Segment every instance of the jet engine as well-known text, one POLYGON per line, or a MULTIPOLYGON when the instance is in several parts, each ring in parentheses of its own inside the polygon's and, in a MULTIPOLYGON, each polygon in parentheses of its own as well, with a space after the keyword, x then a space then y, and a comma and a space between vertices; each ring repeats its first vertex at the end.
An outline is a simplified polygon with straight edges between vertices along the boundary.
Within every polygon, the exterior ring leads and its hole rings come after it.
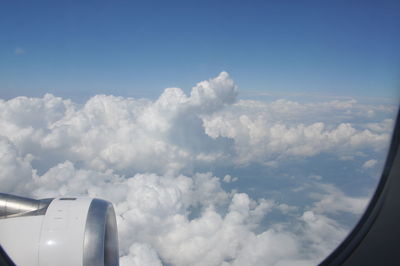
POLYGON ((57 265, 64 266, 87 266, 91 265, 108 266, 119 265, 119 257, 117 227, 114 209, 110 202, 95 198, 66 197, 38 200, 0 193, 0 245, 16 265, 43 266, 52 266, 57 265))

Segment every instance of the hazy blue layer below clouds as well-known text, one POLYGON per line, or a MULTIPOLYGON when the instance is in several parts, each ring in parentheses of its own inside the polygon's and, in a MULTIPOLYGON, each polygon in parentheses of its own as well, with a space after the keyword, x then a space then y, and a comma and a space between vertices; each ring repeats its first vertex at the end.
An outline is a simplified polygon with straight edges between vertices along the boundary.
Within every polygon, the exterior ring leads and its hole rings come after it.
POLYGON ((40 197, 53 197, 63 195, 101 197, 112 201, 116 207, 120 238, 121 265, 305 265, 316 264, 340 242, 360 216, 379 178, 390 138, 396 106, 363 104, 353 100, 330 100, 318 102, 298 102, 281 99, 273 101, 247 100, 237 99, 238 88, 226 72, 222 72, 217 77, 197 83, 188 95, 178 88, 168 88, 155 100, 117 97, 110 95, 94 95, 84 105, 48 94, 40 98, 19 97, 0 101, 0 184, 3 192, 40 197))

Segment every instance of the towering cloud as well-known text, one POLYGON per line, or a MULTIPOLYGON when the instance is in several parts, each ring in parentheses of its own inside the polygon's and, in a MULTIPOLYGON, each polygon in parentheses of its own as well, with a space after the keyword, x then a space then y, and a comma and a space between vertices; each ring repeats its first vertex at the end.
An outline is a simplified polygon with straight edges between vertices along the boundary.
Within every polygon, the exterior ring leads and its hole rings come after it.
POLYGON ((222 72, 217 77, 198 83, 187 96, 180 88, 167 88, 156 101, 101 95, 94 96, 82 105, 48 94, 40 98, 19 97, 6 101, 0 99, 0 186, 4 192, 41 197, 51 197, 63 195, 85 195, 105 198, 115 203, 119 229, 121 253, 121 264, 126 265, 293 265, 309 265, 317 262, 338 244, 350 228, 333 218, 341 213, 360 214, 368 200, 366 196, 349 195, 333 184, 322 183, 325 179, 320 175, 307 185, 312 185, 311 203, 299 206, 279 201, 279 193, 257 196, 241 191, 240 184, 245 184, 253 165, 257 165, 265 170, 278 168, 283 163, 328 155, 340 160, 363 160, 357 165, 365 171, 373 169, 382 162, 367 157, 383 151, 388 142, 391 128, 390 107, 359 104, 355 101, 333 101, 318 103, 302 103, 285 100, 270 102, 237 99, 237 87, 226 72, 222 72), (237 170, 238 175, 229 176, 225 169, 237 170), (217 177, 212 171, 223 174, 217 177))

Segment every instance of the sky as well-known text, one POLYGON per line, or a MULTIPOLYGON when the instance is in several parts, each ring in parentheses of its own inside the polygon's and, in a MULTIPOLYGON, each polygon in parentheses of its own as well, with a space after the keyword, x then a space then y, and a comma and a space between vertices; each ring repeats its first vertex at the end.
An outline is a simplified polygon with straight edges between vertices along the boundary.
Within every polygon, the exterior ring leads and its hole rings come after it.
POLYGON ((244 97, 267 91, 274 95, 291 95, 296 94, 350 97, 358 96, 392 98, 398 95, 400 60, 399 18, 400 4, 396 1, 288 1, 255 1, 245 4, 241 1, 97 1, 7 1, 2 2, 0 17, 0 97, 8 99, 19 95, 42 96, 47 92, 77 100, 87 100, 91 95, 101 93, 125 96, 155 98, 167 87, 182 87, 187 93, 198 80, 207 79, 222 71, 228 71, 236 80, 244 97))
POLYGON ((385 161, 399 100, 400 33, 399 3, 395 1, 278 1, 256 1, 246 5, 236 1, 200 1, 164 2, 146 1, 4 1, 0 10, 0 163, 0 182, 1 192, 36 198, 67 196, 99 197, 114 203, 118 227, 121 265, 149 265, 160 266, 317 265, 340 243, 358 221, 373 194, 385 161))

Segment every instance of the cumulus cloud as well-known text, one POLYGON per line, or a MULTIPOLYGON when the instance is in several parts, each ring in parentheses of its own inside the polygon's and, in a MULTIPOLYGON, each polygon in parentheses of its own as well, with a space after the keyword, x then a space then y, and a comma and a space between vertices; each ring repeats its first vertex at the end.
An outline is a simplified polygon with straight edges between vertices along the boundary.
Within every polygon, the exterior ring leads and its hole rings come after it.
MULTIPOLYGON (((331 111, 336 108, 341 109, 345 107, 349 108, 355 103, 340 105, 336 102, 324 104, 326 109, 316 109, 325 107, 323 106, 307 105, 283 100, 279 100, 269 104, 252 101, 240 101, 230 108, 204 118, 204 124, 206 133, 213 138, 223 137, 233 139, 235 143, 235 162, 239 164, 245 164, 255 161, 262 163, 271 163, 275 164, 281 160, 286 160, 293 157, 308 157, 323 153, 333 153, 342 157, 349 154, 354 155, 354 149, 367 149, 382 150, 387 145, 391 130, 385 130, 381 127, 372 129, 371 125, 361 126, 357 124, 332 121, 328 123, 323 119, 315 121, 319 116, 321 112, 331 111), (300 114, 305 120, 315 119, 306 124, 301 121, 300 114), (318 115, 314 117, 310 112, 314 112, 318 115)), ((332 119, 336 114, 332 113, 328 116, 332 119)), ((339 117, 337 121, 341 121, 339 111, 339 117)))
POLYGON ((68 195, 88 195, 94 197, 102 197, 113 201, 116 208, 120 239, 121 265, 161 265, 161 262, 173 265, 254 265, 280 265, 315 264, 334 248, 346 234, 347 229, 326 216, 316 208, 304 212, 291 225, 277 223, 268 228, 263 228, 260 222, 276 209, 285 214, 297 209, 293 206, 278 203, 272 199, 251 199, 247 193, 228 193, 221 186, 221 181, 210 173, 198 173, 190 177, 181 175, 177 176, 170 175, 140 174, 127 178, 110 173, 106 174, 91 170, 76 169, 74 165, 67 161, 52 168, 42 176, 34 176, 30 186, 35 196, 50 197, 68 195))
POLYGON ((3 191, 12 191, 18 193, 22 193, 26 192, 25 185, 25 181, 31 179, 32 175, 32 169, 30 163, 33 157, 29 154, 25 155, 20 155, 18 150, 16 146, 10 141, 6 138, 0 136, 0 186, 3 191))
POLYGON ((0 101, 0 125, 4 136, 17 145, 24 155, 39 153, 43 156, 33 157, 33 163, 38 170, 43 172, 54 164, 68 160, 98 170, 112 169, 118 173, 129 174, 146 171, 160 173, 167 171, 179 172, 185 169, 187 173, 197 169, 209 169, 211 165, 243 165, 254 162, 270 165, 292 157, 308 157, 323 153, 332 153, 342 157, 349 154, 354 155, 354 150, 370 149, 381 150, 387 144, 390 133, 388 127, 389 122, 385 119, 382 126, 364 125, 320 120, 312 115, 339 109, 338 120, 343 112, 360 109, 355 102, 330 102, 317 105, 303 104, 283 100, 267 103, 241 100, 235 103, 237 87, 225 71, 215 78, 198 83, 188 97, 180 88, 167 88, 156 101, 101 95, 94 96, 81 106, 60 98, 47 94, 42 98, 17 97, 8 101, 0 101), (303 114, 303 121, 298 115, 303 114))
POLYGON ((124 256, 120 258, 120 264, 122 265, 139 266, 145 265, 152 266, 162 266, 162 264, 155 251, 148 245, 139 243, 135 243, 130 246, 129 251, 130 256, 128 255, 124 256))
MULTIPOLYGON (((391 120, 378 118, 389 111, 383 107, 362 105, 354 101, 334 101, 322 103, 299 103, 282 99, 272 102, 263 102, 237 99, 237 86, 225 71, 216 77, 199 83, 193 87, 189 96, 180 88, 168 88, 155 100, 126 98, 109 95, 95 95, 82 105, 48 94, 40 98, 19 97, 0 101, 0 185, 5 192, 42 198, 68 195, 98 197, 111 200, 115 205, 119 230, 121 265, 305 265, 316 264, 342 240, 349 228, 334 220, 331 216, 343 213, 360 216, 368 198, 348 195, 333 184, 318 183, 322 180, 320 175, 306 175, 315 180, 315 191, 309 195, 314 202, 305 207, 291 205, 271 197, 257 197, 240 191, 240 185, 231 190, 227 188, 246 181, 247 176, 234 173, 227 174, 223 169, 243 169, 257 164, 266 171, 286 160, 297 160, 325 153, 341 158, 362 157, 363 151, 380 152, 389 140, 391 120), (277 213, 289 220, 266 223, 277 213), (214 171, 224 174, 216 176, 214 171)), ((364 167, 375 163, 371 160, 364 163, 364 167)))
POLYGON ((368 202, 369 198, 367 197, 363 197, 347 196, 340 190, 331 184, 315 184, 316 187, 321 188, 322 192, 310 195, 319 201, 314 203, 313 211, 322 214, 331 213, 335 214, 339 212, 345 212, 352 213, 358 215, 362 214, 368 202))
POLYGON ((69 101, 48 94, 41 98, 32 98, 20 97, 7 101, 0 102, 2 134, 21 147, 24 153, 36 152, 40 150, 42 154, 47 154, 47 158, 37 158, 36 164, 46 168, 65 159, 75 162, 83 162, 85 166, 103 170, 107 168, 111 168, 121 172, 155 171, 160 173, 169 170, 179 171, 184 168, 190 169, 195 162, 199 165, 225 159, 231 155, 229 151, 231 144, 230 139, 216 140, 205 134, 200 115, 213 112, 234 101, 236 93, 236 87, 225 71, 218 76, 208 81, 203 81, 194 87, 190 97, 186 96, 181 89, 175 88, 166 89, 156 102, 103 95, 93 96, 84 106, 79 108, 69 101))
POLYGON ((224 182, 228 183, 235 182, 239 179, 237 177, 233 177, 230 175, 225 175, 223 179, 223 183, 224 182))

